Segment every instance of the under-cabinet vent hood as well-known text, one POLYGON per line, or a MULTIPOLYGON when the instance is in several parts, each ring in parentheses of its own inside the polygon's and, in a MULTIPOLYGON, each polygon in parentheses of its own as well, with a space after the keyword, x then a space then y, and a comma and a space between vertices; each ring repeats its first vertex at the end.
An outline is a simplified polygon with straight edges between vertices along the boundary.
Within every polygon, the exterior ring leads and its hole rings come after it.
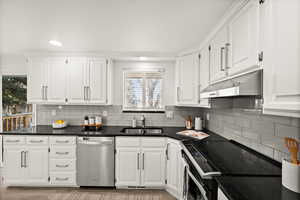
POLYGON ((262 70, 260 70, 244 75, 240 76, 227 80, 217 83, 211 85, 205 89, 200 93, 200 98, 213 98, 224 97, 245 96, 262 96, 262 70))

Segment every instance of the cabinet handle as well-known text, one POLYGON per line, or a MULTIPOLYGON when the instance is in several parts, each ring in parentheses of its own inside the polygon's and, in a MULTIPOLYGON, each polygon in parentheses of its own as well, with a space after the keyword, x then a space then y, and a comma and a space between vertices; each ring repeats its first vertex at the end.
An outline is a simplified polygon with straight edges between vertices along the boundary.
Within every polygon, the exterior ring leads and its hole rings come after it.
POLYGON ((140 169, 139 162, 140 159, 139 158, 140 156, 139 155, 141 154, 137 153, 137 169, 139 170, 140 169))
POLYGON ((168 142, 166 149, 166 159, 169 160, 169 144, 168 142))
POLYGON ((177 86, 177 102, 181 101, 180 100, 180 96, 179 91, 180 93, 180 88, 181 87, 177 86))
POLYGON ((24 151, 21 151, 21 168, 25 167, 24 166, 23 163, 23 155, 24 151))
POLYGON ((198 102, 200 105, 201 97, 200 99, 201 88, 201 84, 199 84, 198 87, 198 102))
POLYGON ((61 144, 62 143, 69 143, 69 141, 67 140, 61 141, 63 140, 57 140, 54 142, 59 143, 61 144))
POLYGON ((87 94, 88 100, 91 100, 91 90, 89 85, 87 88, 87 92, 88 96, 87 94))
POLYGON ((225 68, 227 69, 231 68, 229 66, 229 48, 230 44, 228 43, 226 43, 225 48, 225 68))
POLYGON ((39 141, 35 140, 31 140, 28 142, 33 143, 42 143, 44 141, 42 140, 37 140, 39 141))
POLYGON ((67 164, 65 165, 56 165, 57 168, 66 168, 70 166, 67 164))
POLYGON ((66 181, 70 178, 67 178, 69 177, 63 178, 56 177, 55 180, 60 181, 66 181))
POLYGON ((143 152, 142 159, 142 165, 143 163, 142 168, 144 171, 144 166, 145 164, 144 159, 145 161, 144 157, 144 153, 143 152))
POLYGON ((68 155, 70 153, 68 152, 56 152, 57 155, 68 155))
POLYGON ((20 140, 6 140, 7 143, 15 143, 20 142, 20 140))
POLYGON ((223 64, 223 53, 225 49, 224 47, 221 47, 220 56, 220 70, 223 71, 224 71, 223 64))
POLYGON ((85 86, 84 89, 84 99, 86 102, 87 98, 87 86, 85 86))

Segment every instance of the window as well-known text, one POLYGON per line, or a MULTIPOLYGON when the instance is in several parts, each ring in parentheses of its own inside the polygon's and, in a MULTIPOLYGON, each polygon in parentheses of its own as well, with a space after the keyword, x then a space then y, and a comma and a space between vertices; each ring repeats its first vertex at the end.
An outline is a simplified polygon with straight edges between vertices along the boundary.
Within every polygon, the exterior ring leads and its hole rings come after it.
POLYGON ((3 112, 2 116, 3 130, 6 131, 11 131, 30 126, 32 118, 32 105, 27 103, 27 78, 23 76, 2 76, 2 100, 3 112))
POLYGON ((123 110, 128 111, 164 111, 162 98, 164 97, 162 95, 163 85, 163 70, 139 71, 126 70, 128 71, 124 71, 124 82, 123 105, 123 110))

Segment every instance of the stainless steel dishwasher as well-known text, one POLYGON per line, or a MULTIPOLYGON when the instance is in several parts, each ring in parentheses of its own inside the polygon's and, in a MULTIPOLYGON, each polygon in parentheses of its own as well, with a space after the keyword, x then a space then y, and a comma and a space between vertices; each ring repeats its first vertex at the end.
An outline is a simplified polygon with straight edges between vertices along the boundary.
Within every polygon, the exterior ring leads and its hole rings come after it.
POLYGON ((77 158, 77 182, 79 186, 89 186, 110 187, 114 187, 115 171, 114 146, 114 137, 78 137, 77 158))

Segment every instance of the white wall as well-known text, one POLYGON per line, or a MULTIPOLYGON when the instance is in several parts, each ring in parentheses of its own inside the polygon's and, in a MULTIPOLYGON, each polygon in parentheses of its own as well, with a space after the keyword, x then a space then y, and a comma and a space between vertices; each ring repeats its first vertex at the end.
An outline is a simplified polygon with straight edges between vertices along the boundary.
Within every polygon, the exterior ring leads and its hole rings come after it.
POLYGON ((26 75, 26 60, 24 56, 22 55, 3 55, 0 63, 2 70, 2 75, 26 75))
POLYGON ((161 68, 165 69, 165 77, 163 94, 164 96, 164 104, 167 105, 174 105, 175 103, 174 98, 175 70, 175 62, 171 61, 151 62, 129 61, 114 61, 113 80, 114 87, 113 100, 114 98, 113 104, 116 105, 122 105, 123 95, 123 69, 126 68, 136 68, 140 69, 153 68, 161 68))

